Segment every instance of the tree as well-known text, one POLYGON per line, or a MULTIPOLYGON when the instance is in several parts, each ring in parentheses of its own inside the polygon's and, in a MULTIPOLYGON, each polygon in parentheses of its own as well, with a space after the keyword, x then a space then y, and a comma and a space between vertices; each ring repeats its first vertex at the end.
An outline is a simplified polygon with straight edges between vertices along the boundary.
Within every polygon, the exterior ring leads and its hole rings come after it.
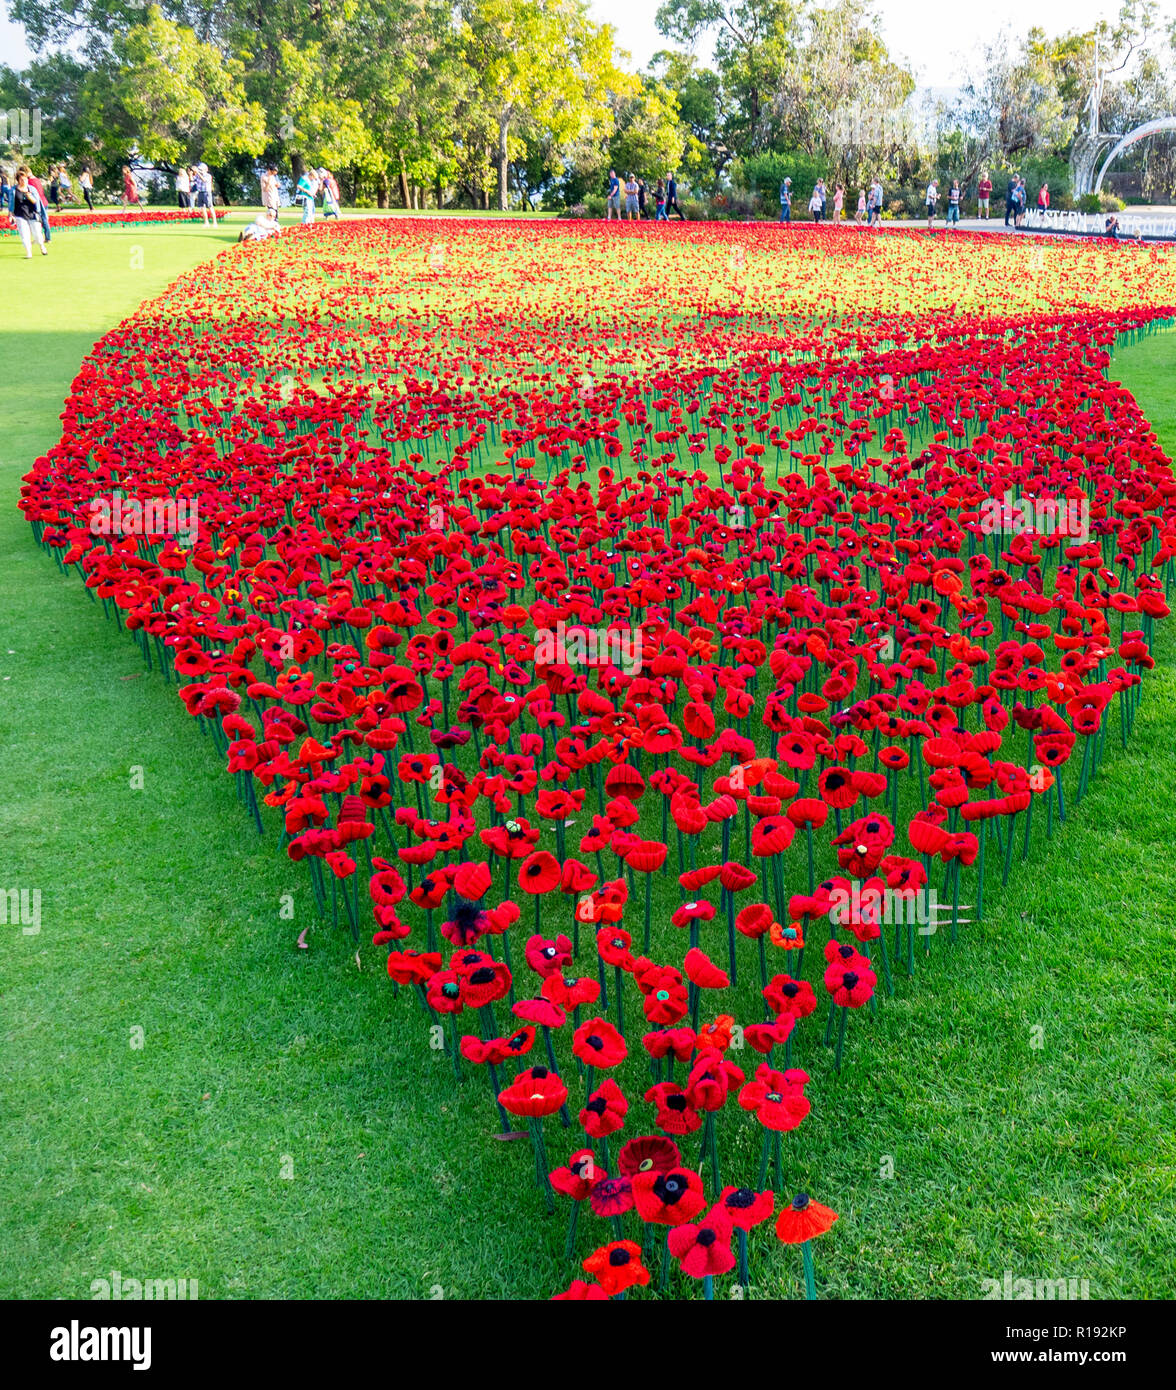
POLYGON ((466 61, 481 77, 480 87, 485 110, 492 116, 495 130, 494 162, 497 175, 497 199, 500 210, 508 209, 510 160, 525 153, 519 129, 524 123, 547 130, 557 145, 569 145, 593 126, 607 134, 611 126, 610 95, 632 91, 637 82, 615 66, 612 28, 589 22, 582 0, 463 0, 466 61))
POLYGON ((174 166, 180 161, 206 160, 215 170, 239 155, 257 155, 265 146, 264 111, 244 95, 241 64, 228 60, 212 45, 202 42, 191 29, 167 20, 158 6, 150 7, 143 23, 115 36, 111 51, 112 64, 99 67, 86 91, 91 121, 106 132, 106 143, 123 155, 135 153, 147 161, 174 166))

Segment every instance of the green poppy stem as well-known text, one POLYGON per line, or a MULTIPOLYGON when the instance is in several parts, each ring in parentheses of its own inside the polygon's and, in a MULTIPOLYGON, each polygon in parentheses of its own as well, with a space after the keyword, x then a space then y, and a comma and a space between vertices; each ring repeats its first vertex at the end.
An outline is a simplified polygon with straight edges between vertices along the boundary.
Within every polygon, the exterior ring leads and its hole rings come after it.
POLYGON ((801 1245, 806 1291, 806 1299, 810 1301, 816 1301, 814 1264, 809 1241, 805 1241, 801 1245))

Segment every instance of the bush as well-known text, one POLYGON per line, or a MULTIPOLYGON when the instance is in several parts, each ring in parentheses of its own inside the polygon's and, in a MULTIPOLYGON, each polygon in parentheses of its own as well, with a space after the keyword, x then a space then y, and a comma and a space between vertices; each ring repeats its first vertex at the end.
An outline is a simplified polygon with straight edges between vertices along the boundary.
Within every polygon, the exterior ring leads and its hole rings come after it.
POLYGON ((733 220, 749 220, 764 216, 764 204, 758 192, 742 188, 734 187, 715 197, 714 204, 720 216, 733 220))
POLYGON ((560 211, 558 217, 566 219, 604 219, 606 209, 606 199, 603 195, 587 194, 583 200, 560 211))
POLYGON ((687 221, 696 222, 709 221, 711 216, 711 211, 706 203, 696 198, 679 198, 679 205, 687 221))
POLYGON ((1078 201, 1077 205, 1079 210, 1087 214, 1106 213, 1116 213, 1122 211, 1126 206, 1123 200, 1108 192, 1084 194, 1078 201))

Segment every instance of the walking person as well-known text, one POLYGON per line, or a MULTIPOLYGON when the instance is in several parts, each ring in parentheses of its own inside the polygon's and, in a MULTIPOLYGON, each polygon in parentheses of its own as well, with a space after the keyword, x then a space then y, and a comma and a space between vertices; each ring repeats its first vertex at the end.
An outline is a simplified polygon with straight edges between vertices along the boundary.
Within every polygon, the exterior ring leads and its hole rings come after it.
POLYGON ((1017 202, 1017 179, 1015 175, 1010 175, 1006 192, 1006 204, 1004 224, 1006 228, 1010 226, 1010 218, 1014 219, 1012 225, 1015 230, 1016 225, 1015 217, 1017 202))
POLYGON ((35 239, 42 256, 48 255, 42 228, 40 199, 30 184, 28 170, 22 167, 17 173, 13 198, 13 214, 24 251, 24 259, 32 259, 32 244, 35 239))
POLYGON ((124 166, 122 170, 123 191, 122 208, 125 212, 128 206, 139 206, 140 196, 135 178, 130 166, 124 166))
POLYGON ((658 179, 655 188, 655 221, 668 221, 666 210, 666 192, 663 180, 658 179))
POLYGON ((819 183, 814 188, 808 206, 809 211, 813 218, 814 223, 819 225, 821 221, 823 208, 823 203, 819 183))
POLYGON ((315 218, 315 200, 318 182, 312 170, 304 170, 299 179, 296 191, 296 199, 301 204, 302 212, 302 225, 313 225, 315 218))
POLYGON ((928 185, 925 196, 928 225, 928 230, 932 230, 937 206, 938 192, 937 180, 933 177, 928 185))
POLYGON ((617 221, 622 220, 621 205, 621 190, 620 181, 615 171, 610 169, 608 179, 606 195, 606 221, 611 221, 615 209, 617 221))
POLYGON ((48 197, 56 212, 61 212, 60 165, 52 165, 48 174, 50 179, 48 197))
POLYGON ((27 165, 20 165, 17 171, 18 176, 22 172, 26 175, 29 185, 36 195, 39 202, 39 219, 45 243, 49 243, 51 239, 48 205, 45 188, 39 178, 33 174, 27 165))
POLYGON ((990 218, 990 204, 993 185, 986 171, 980 178, 977 189, 978 203, 978 218, 985 219, 990 218))
POLYGON ((1015 193, 1015 215, 1014 222, 1016 227, 1022 228, 1027 205, 1027 188, 1024 178, 1018 178, 1015 193))
POLYGON ((780 186, 780 223, 785 224, 790 224, 792 203, 791 182, 790 177, 785 177, 780 186))
POLYGON ((318 171, 322 188, 324 221, 331 216, 337 220, 340 216, 339 197, 338 185, 330 171, 324 168, 318 171))
POLYGON ((826 186, 824 180, 820 179, 817 186, 820 192, 821 210, 821 221, 827 220, 827 211, 828 195, 826 186))
POLYGON ((667 176, 666 194, 667 192, 666 209, 667 215, 666 219, 668 222, 668 215, 671 211, 675 212, 680 220, 685 221, 685 217, 678 203, 676 175, 671 170, 667 176))
POLYGON ((192 185, 194 196, 194 205, 201 213, 202 224, 208 227, 211 218, 211 224, 214 229, 217 225, 216 211, 213 202, 213 184, 212 177, 207 165, 202 162, 193 169, 192 185))
POLYGON ((946 222, 948 230, 958 227, 960 215, 961 191, 959 180, 955 179, 952 183, 948 196, 946 222))
POLYGON ((638 185, 635 177, 631 172, 627 177, 625 185, 625 212, 627 220, 636 220, 639 211, 638 196, 638 185))
POLYGON ((646 220, 647 216, 647 187, 643 176, 638 178, 638 206, 639 220, 646 220))
POLYGON ((835 189, 834 200, 834 222, 838 223, 842 220, 844 201, 844 188, 841 184, 837 184, 835 189))
POLYGON ((191 178, 189 170, 182 165, 177 171, 175 178, 175 188, 177 200, 177 207, 181 210, 188 210, 191 206, 191 178))
POLYGON ((94 208, 93 197, 93 179, 89 166, 83 166, 79 179, 79 184, 88 209, 93 212, 94 208))
POLYGON ((1043 216, 1048 210, 1050 206, 1050 196, 1048 183, 1044 182, 1039 190, 1037 201, 1037 210, 1039 214, 1043 216))
POLYGON ((867 193, 864 185, 859 191, 857 206, 855 217, 855 223, 860 226, 865 222, 867 215, 867 193))
POLYGON ((63 200, 69 203, 76 203, 76 199, 73 194, 72 184, 67 165, 63 163, 58 167, 58 173, 61 195, 63 200))

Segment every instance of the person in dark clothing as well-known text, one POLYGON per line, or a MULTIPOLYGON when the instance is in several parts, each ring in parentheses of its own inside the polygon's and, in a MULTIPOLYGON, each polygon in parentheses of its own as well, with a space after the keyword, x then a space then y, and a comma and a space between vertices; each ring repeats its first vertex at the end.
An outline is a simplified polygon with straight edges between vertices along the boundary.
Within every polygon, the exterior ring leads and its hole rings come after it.
POLYGON ((647 193, 647 186, 643 176, 638 178, 638 216, 639 220, 646 220, 647 216, 647 209, 646 205, 647 193))
POLYGON ((42 256, 47 255, 41 217, 42 203, 37 191, 31 186, 27 170, 22 167, 17 173, 13 197, 13 215, 25 255, 25 259, 32 259, 32 245, 34 241, 38 244, 42 256))
POLYGON ((1007 187, 1006 196, 1005 227, 1009 227, 1011 217, 1015 228, 1015 220, 1017 209, 1017 180, 1015 176, 1010 176, 1007 187))
POLYGON ((666 190, 666 221, 670 212, 675 212, 680 220, 686 220, 677 200, 677 187, 675 174, 671 172, 667 175, 666 190))

